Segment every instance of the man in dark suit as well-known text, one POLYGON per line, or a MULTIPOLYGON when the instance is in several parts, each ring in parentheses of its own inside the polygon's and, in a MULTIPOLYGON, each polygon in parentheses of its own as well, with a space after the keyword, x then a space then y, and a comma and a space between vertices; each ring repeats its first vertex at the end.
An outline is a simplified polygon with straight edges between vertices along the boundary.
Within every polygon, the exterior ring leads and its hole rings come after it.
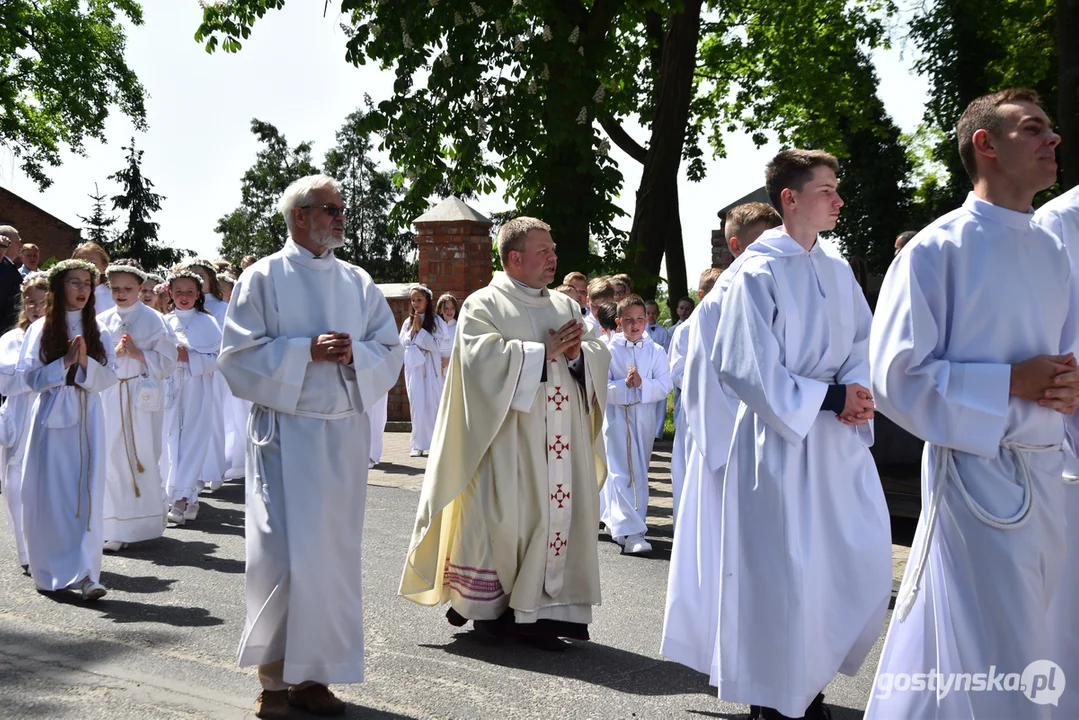
POLYGON ((21 286, 23 278, 14 262, 21 252, 22 242, 18 231, 10 225, 2 225, 0 229, 0 250, 4 253, 0 261, 0 333, 6 332, 16 324, 19 311, 21 286))

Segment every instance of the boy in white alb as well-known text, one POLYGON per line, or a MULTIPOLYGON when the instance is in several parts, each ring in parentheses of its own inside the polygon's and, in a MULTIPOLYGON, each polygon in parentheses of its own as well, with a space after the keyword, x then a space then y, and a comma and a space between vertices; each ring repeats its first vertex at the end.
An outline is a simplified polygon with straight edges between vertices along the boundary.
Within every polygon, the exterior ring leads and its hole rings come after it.
POLYGON ((818 233, 833 229, 843 203, 838 193, 836 158, 820 151, 790 150, 779 153, 766 168, 766 188, 785 225, 765 232, 742 255, 725 294, 711 360, 724 384, 741 400, 725 470, 720 519, 720 566, 717 677, 720 698, 760 707, 754 715, 769 720, 786 718, 829 719, 822 691, 838 672, 854 675, 879 635, 890 596, 892 577, 890 522, 880 481, 871 455, 873 402, 868 390, 870 310, 846 260, 826 253, 817 241, 818 233))
POLYGON ((609 372, 605 435, 609 475, 602 491, 604 496, 602 520, 615 540, 623 545, 625 554, 639 554, 651 551, 651 546, 645 539, 649 491, 648 480, 649 462, 654 441, 656 417, 653 404, 668 395, 672 387, 667 356, 663 349, 644 335, 646 321, 644 300, 631 293, 620 301, 618 307, 618 324, 622 332, 610 342, 609 347, 612 357, 609 372))
MULTIPOLYGON (((647 334, 654 343, 663 349, 670 356, 670 339, 667 328, 660 324, 658 320, 659 312, 658 304, 653 300, 648 300, 646 304, 646 318, 647 322, 646 329, 647 334)), ((659 440, 663 437, 667 406, 667 397, 656 403, 655 402, 656 424, 655 439, 659 440)))

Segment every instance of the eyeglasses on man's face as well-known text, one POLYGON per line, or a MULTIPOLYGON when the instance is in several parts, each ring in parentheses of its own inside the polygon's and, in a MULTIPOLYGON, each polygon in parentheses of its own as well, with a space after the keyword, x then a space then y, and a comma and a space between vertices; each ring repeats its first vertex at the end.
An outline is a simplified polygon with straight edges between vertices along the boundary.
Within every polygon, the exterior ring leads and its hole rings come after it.
POLYGON ((299 206, 303 209, 322 209, 332 218, 344 217, 347 213, 345 207, 333 204, 322 204, 320 205, 313 205, 299 206))
POLYGON ((78 280, 68 279, 63 282, 75 291, 80 291, 84 289, 92 289, 93 287, 92 281, 90 282, 86 282, 78 280))

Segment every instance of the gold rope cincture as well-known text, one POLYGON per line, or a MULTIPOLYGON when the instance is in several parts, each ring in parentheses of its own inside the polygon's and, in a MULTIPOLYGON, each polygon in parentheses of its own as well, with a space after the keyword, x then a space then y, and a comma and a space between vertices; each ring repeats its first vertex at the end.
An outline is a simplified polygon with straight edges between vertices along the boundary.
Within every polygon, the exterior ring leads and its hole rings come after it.
POLYGON ((119 394, 121 429, 125 447, 125 454, 132 476, 133 486, 136 498, 142 497, 137 483, 136 472, 140 474, 144 472, 144 467, 138 457, 137 452, 137 446, 134 434, 133 412, 131 396, 131 390, 127 383, 133 380, 137 380, 139 376, 119 379, 119 394), (127 392, 127 403, 124 402, 125 388, 127 392), (133 467, 131 461, 134 456, 135 466, 133 467), (130 429, 130 447, 128 438, 130 429))
POLYGON ((88 506, 87 525, 86 531, 91 532, 90 519, 92 515, 92 495, 90 487, 90 468, 87 462, 88 459, 92 460, 88 423, 88 404, 89 396, 86 390, 78 386, 72 386, 76 390, 79 404, 79 418, 78 425, 80 460, 80 472, 78 484, 78 497, 76 519, 80 519, 81 511, 83 476, 85 470, 88 506), (85 455, 83 442, 84 438, 86 450, 85 455))

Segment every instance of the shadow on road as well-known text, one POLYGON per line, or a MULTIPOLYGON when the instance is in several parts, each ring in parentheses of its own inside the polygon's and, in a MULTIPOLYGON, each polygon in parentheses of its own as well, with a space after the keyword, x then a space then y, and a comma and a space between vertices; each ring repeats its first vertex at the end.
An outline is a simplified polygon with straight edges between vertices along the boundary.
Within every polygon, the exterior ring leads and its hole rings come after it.
POLYGON ((422 644, 425 648, 441 650, 448 654, 500 666, 577 680, 633 695, 657 696, 713 693, 705 677, 679 664, 592 642, 574 642, 562 653, 545 652, 507 639, 485 637, 474 632, 456 633, 450 642, 444 645, 422 644))
MULTIPOLYGON (((170 528, 169 534, 153 540, 133 545, 121 551, 124 556, 148 561, 156 565, 168 567, 183 566, 198 567, 220 572, 242 574, 246 564, 241 560, 219 557, 215 553, 219 546, 210 542, 182 539, 184 527, 180 528, 170 528)), ((199 530, 210 531, 205 527, 210 523, 201 524, 201 515, 199 530)))
POLYGON ((381 462, 377 464, 375 469, 381 472, 392 475, 401 475, 411 477, 424 475, 426 468, 406 466, 390 462, 381 462))
POLYGON ((59 592, 42 594, 58 604, 75 606, 100 613, 102 617, 118 624, 152 622, 179 627, 205 627, 223 625, 225 620, 214 616, 205 608, 195 607, 169 606, 125 600, 114 600, 107 597, 99 601, 90 603, 83 601, 80 593, 69 591, 57 591, 59 592))
POLYGON ((140 594, 148 594, 164 592, 168 592, 176 581, 175 579, 166 579, 150 576, 133 577, 110 572, 102 571, 100 577, 100 582, 110 590, 140 594))

